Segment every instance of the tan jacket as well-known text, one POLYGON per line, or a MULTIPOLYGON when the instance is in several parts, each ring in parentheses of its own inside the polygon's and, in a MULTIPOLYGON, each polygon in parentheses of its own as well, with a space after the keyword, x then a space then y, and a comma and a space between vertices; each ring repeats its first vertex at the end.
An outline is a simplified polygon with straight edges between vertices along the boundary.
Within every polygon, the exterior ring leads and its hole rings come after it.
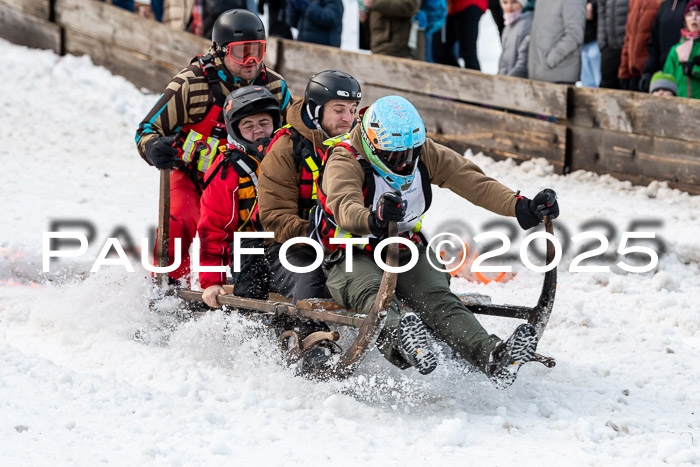
MULTIPOLYGON (((440 187, 449 189, 474 204, 501 215, 515 217, 516 194, 497 181, 485 175, 477 165, 450 149, 427 138, 421 157, 427 168, 431 183, 440 187)), ((368 222, 369 210, 364 205, 363 193, 364 173, 360 164, 346 148, 339 146, 334 148, 326 164, 322 181, 322 187, 327 196, 327 206, 334 215, 335 220, 340 228, 356 235, 365 235, 370 234, 368 222)), ((363 156, 359 125, 351 131, 351 145, 363 156)))
MULTIPOLYGON (((299 217, 299 208, 298 204, 299 196, 300 171, 295 167, 292 141, 290 135, 283 135, 269 148, 261 164, 258 188, 259 214, 264 230, 275 234, 275 242, 282 243, 291 238, 299 236, 306 236, 308 221, 299 217)), ((322 131, 315 129, 310 129, 303 123, 301 115, 303 110, 304 100, 299 100, 290 107, 287 116, 287 122, 304 137, 312 141, 316 148, 324 149, 323 142, 325 138, 322 131)))

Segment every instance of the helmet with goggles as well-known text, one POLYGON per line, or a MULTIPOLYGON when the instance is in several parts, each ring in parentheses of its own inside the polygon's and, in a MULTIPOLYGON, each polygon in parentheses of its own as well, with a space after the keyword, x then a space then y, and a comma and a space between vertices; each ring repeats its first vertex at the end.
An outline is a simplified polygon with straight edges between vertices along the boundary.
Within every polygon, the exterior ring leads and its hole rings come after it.
POLYGON ((332 100, 344 100, 360 102, 362 95, 360 85, 355 78, 347 73, 336 70, 327 70, 315 74, 309 81, 305 90, 305 106, 310 117, 318 127, 323 116, 323 106, 328 102, 332 100))
POLYGON ((424 123, 414 106, 405 98, 398 96, 386 96, 375 101, 365 112, 363 116, 360 129, 363 149, 368 160, 380 176, 392 187, 399 191, 407 189, 413 182, 417 165, 426 136, 424 123))
POLYGON ((241 65, 260 64, 264 58, 266 47, 264 23, 254 12, 242 9, 232 9, 221 14, 214 24, 212 32, 212 41, 219 51, 227 55, 235 62, 241 65))
POLYGON ((255 152, 255 142, 244 139, 241 134, 238 125, 243 118, 262 113, 266 113, 270 114, 275 129, 279 127, 281 119, 279 104, 277 100, 268 88, 264 86, 245 86, 234 91, 227 96, 224 106, 224 116, 226 128, 229 136, 235 143, 239 143, 247 152, 255 152))

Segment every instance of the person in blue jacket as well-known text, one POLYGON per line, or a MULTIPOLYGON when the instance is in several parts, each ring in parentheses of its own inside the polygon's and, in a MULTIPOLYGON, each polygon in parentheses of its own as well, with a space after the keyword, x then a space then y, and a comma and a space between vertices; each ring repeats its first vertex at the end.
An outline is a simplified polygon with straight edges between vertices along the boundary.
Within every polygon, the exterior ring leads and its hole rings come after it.
POLYGON ((288 0, 286 8, 286 20, 288 25, 299 30, 297 40, 307 42, 337 47, 341 45, 342 22, 344 10, 342 0, 288 0))

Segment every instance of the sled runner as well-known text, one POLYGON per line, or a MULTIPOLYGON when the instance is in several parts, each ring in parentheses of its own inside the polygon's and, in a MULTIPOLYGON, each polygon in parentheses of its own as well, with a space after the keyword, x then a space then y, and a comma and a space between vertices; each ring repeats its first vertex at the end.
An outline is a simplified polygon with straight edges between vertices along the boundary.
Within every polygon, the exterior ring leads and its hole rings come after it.
MULTIPOLYGON (((217 303, 235 309, 242 309, 252 313, 273 316, 289 316, 303 321, 314 320, 332 325, 346 326, 359 329, 356 339, 342 355, 335 365, 313 369, 314 376, 340 378, 349 376, 375 344, 384 323, 389 305, 392 299, 397 277, 395 273, 385 271, 374 303, 368 315, 360 315, 342 307, 333 300, 300 300, 295 305, 278 296, 279 300, 260 300, 238 297, 231 294, 217 296, 217 303)), ((554 268, 546 272, 538 303, 533 307, 492 304, 490 297, 478 294, 459 294, 460 299, 472 313, 526 320, 535 327, 540 339, 551 315, 555 297, 557 274, 554 268)), ((279 335, 280 345, 290 364, 299 361, 318 347, 339 351, 338 341, 340 336, 337 331, 316 331, 303 338, 294 330, 286 330, 279 335)), ((177 296, 188 302, 202 302, 202 292, 187 290, 177 290, 177 296)), ((398 245, 392 242, 387 249, 387 265, 396 267, 398 259, 398 245)), ((534 360, 550 368, 554 367, 556 362, 553 358, 535 354, 534 360)), ((546 261, 549 265, 554 259, 554 245, 548 241, 546 261)), ((552 221, 545 217, 545 228, 549 235, 553 233, 552 221)), ((393 223, 389 226, 395 235, 396 227, 393 223)))

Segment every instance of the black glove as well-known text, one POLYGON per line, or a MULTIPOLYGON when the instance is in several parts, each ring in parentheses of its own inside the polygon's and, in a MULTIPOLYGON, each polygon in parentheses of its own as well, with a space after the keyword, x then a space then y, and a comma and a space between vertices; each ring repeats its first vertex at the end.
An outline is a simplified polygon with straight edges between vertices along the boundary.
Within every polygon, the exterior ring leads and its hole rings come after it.
POLYGON ((630 85, 630 79, 626 78, 620 78, 619 81, 620 89, 624 90, 628 90, 630 85))
POLYGON ((393 221, 402 221, 405 215, 406 211, 407 202, 401 198, 400 192, 388 192, 381 195, 378 201, 376 209, 370 212, 368 221, 371 233, 376 237, 380 238, 386 234, 388 226, 388 222, 393 221))
POLYGON ((649 92, 649 88, 652 75, 652 74, 648 73, 644 73, 640 79, 639 81, 638 88, 639 86, 639 91, 644 92, 649 92))
POLYGON ((176 145, 176 141, 174 137, 155 137, 146 142, 145 147, 146 156, 149 162, 159 169, 169 169, 174 167, 179 159, 178 156, 179 151, 176 145))
POLYGON ((559 209, 556 194, 553 189, 546 189, 538 193, 533 200, 523 197, 518 199, 516 206, 516 217, 521 227, 525 230, 529 229, 539 224, 545 215, 552 219, 556 219, 559 214, 559 209))
POLYGON ((700 66, 700 54, 697 54, 692 60, 693 64, 697 66, 700 66))

